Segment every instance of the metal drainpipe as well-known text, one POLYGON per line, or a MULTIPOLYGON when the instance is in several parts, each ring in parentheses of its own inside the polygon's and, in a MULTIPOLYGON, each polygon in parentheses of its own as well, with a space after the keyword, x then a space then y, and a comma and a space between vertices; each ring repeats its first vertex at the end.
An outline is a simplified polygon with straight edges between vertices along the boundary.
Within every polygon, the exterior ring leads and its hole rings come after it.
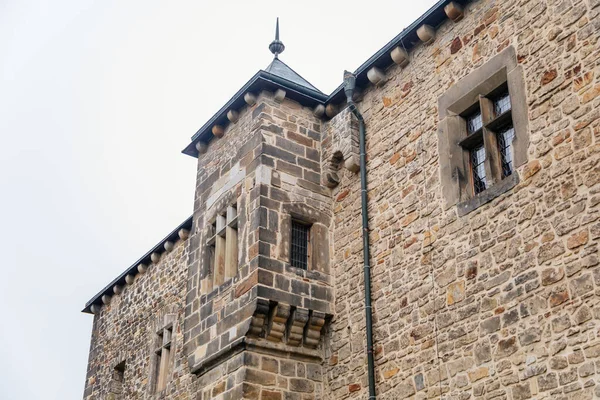
POLYGON ((344 75, 344 89, 347 99, 348 106, 351 112, 355 115, 359 122, 359 140, 360 162, 361 198, 363 238, 364 278, 365 307, 367 346, 368 368, 369 394, 369 400, 376 400, 374 364, 372 324, 371 291, 370 255, 367 198, 366 155, 365 123, 352 98, 354 92, 356 79, 355 75, 345 70, 344 75))

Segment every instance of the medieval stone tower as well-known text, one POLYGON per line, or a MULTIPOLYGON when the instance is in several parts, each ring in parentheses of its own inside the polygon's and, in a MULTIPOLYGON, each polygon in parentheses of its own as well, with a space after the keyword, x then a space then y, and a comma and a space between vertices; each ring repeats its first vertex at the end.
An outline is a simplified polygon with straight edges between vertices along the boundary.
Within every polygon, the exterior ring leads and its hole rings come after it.
POLYGON ((83 311, 95 314, 84 399, 248 399, 275 400, 344 399, 589 399, 600 396, 600 267, 598 257, 600 185, 600 22, 599 0, 457 0, 442 0, 354 71, 331 95, 325 95, 278 58, 285 48, 277 33, 269 48, 275 57, 266 69, 255 74, 193 137, 183 153, 199 159, 192 215, 87 303, 83 311))

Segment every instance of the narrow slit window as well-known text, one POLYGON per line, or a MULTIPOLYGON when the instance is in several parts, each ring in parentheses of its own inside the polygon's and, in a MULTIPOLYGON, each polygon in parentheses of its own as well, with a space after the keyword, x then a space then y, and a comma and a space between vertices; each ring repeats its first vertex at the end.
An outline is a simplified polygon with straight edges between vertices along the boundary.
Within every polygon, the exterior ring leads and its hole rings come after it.
POLYGON ((169 378, 172 341, 172 327, 168 327, 159 332, 157 336, 157 347, 155 351, 156 355, 156 381, 155 392, 160 392, 165 389, 169 378))
POLYGON ((122 399, 124 394, 123 392, 124 386, 124 377, 126 362, 122 361, 114 367, 113 375, 111 384, 109 388, 109 393, 113 394, 115 399, 122 399))
POLYGON ((212 281, 205 288, 203 293, 207 293, 214 288, 223 284, 226 280, 237 276, 238 260, 238 214, 237 205, 234 204, 227 207, 227 209, 217 215, 215 219, 207 230, 207 258, 209 271, 212 275, 212 281))
POLYGON ((292 220, 291 239, 291 253, 290 262, 293 267, 304 269, 308 269, 309 259, 310 237, 310 225, 298 221, 292 220))
POLYGON ((485 163, 486 154, 485 153, 485 149, 483 145, 482 145, 471 150, 471 159, 473 179, 473 183, 475 194, 477 194, 483 191, 487 188, 486 178, 485 163))

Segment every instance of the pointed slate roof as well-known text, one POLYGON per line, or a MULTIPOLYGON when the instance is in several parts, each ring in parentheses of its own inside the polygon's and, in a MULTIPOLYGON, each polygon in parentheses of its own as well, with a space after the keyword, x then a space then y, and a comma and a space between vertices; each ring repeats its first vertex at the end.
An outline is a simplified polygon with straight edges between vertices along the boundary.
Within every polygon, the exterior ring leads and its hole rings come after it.
POLYGON ((280 77, 297 84, 319 92, 322 92, 314 86, 296 72, 286 64, 278 58, 274 58, 273 60, 264 71, 280 77))

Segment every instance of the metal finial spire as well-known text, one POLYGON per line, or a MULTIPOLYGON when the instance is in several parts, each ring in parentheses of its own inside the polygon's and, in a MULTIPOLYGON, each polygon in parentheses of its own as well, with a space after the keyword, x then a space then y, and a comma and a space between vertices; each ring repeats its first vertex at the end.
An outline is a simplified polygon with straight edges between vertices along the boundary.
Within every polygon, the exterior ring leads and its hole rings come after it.
POLYGON ((278 58, 278 55, 282 53, 285 49, 283 42, 279 40, 279 18, 277 18, 276 27, 275 40, 271 42, 269 46, 269 50, 273 53, 275 58, 278 58))

